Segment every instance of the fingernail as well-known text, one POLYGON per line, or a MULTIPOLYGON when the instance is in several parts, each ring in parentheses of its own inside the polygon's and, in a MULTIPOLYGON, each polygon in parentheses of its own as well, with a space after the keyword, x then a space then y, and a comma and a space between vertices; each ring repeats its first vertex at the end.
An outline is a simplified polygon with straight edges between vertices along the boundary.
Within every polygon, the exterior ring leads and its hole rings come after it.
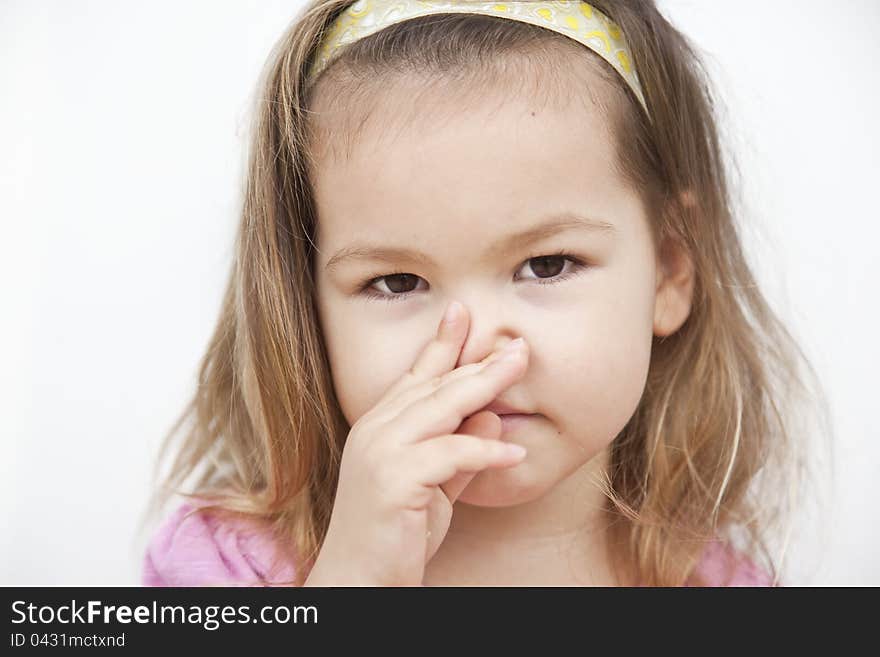
POLYGON ((527 453, 527 449, 523 446, 511 443, 505 444, 505 449, 510 456, 517 457, 522 457, 527 453))
POLYGON ((454 323, 460 314, 461 304, 456 301, 452 301, 449 305, 447 309, 443 318, 443 322, 446 324, 450 324, 454 323))
POLYGON ((505 363, 515 361, 519 358, 523 351, 522 347, 524 343, 523 339, 519 338, 505 346, 500 353, 499 360, 505 363))
POLYGON ((509 343, 501 349, 493 352, 484 360, 484 365, 487 366, 497 362, 504 363, 510 360, 514 360, 518 358, 524 344, 524 338, 519 338, 509 343))
POLYGON ((520 350, 524 343, 524 339, 521 337, 514 340, 506 345, 502 351, 505 355, 510 353, 514 353, 520 350))

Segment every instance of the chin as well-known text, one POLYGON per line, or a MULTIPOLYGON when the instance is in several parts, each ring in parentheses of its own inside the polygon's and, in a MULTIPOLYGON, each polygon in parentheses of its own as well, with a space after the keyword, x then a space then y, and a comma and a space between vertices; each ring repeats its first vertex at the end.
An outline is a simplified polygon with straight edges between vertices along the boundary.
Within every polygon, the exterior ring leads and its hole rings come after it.
POLYGON ((481 507, 506 507, 513 506, 534 500, 539 498, 551 488, 553 482, 544 482, 536 481, 534 477, 528 474, 528 455, 524 462, 508 468, 485 470, 476 475, 460 494, 456 502, 481 507))

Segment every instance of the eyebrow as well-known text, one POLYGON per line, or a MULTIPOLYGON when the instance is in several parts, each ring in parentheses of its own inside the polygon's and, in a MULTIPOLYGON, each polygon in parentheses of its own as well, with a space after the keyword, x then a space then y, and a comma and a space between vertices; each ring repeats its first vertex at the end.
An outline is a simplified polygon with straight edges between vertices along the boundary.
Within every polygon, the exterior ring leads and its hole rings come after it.
MULTIPOLYGON (((570 212, 563 212, 548 217, 533 227, 508 235, 485 250, 484 257, 492 257, 516 247, 522 247, 539 241, 564 231, 575 229, 601 233, 613 234, 617 231, 614 226, 606 221, 584 217, 570 212)), ((335 269, 344 262, 370 260, 390 263, 409 262, 431 265, 435 265, 434 261, 426 254, 412 249, 392 247, 380 244, 365 244, 350 245, 339 250, 331 257, 325 266, 325 270, 335 269)))

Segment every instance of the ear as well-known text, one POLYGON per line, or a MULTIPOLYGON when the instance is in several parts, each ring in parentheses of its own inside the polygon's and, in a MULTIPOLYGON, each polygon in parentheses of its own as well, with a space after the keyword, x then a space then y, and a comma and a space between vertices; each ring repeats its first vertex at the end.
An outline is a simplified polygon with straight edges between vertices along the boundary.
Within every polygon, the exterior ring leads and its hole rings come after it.
POLYGON ((660 337, 671 335, 681 327, 689 316, 692 306, 695 275, 692 259, 685 245, 675 237, 666 237, 661 242, 657 256, 657 287, 656 291, 653 327, 654 334, 660 337))

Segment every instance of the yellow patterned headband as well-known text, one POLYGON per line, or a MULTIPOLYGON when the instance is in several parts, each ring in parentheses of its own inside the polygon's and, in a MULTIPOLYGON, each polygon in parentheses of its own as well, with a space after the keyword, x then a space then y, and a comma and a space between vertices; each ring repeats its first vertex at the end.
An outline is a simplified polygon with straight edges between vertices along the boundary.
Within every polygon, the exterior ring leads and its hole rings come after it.
POLYGON ((476 14, 501 17, 543 27, 569 37, 593 50, 609 63, 624 79, 639 101, 646 114, 650 117, 638 77, 633 65, 630 51, 620 28, 606 16, 584 1, 529 1, 493 2, 408 0, 357 0, 345 9, 331 26, 317 54, 308 77, 313 79, 322 72, 343 46, 379 31, 391 25, 422 16, 441 14, 476 14))

